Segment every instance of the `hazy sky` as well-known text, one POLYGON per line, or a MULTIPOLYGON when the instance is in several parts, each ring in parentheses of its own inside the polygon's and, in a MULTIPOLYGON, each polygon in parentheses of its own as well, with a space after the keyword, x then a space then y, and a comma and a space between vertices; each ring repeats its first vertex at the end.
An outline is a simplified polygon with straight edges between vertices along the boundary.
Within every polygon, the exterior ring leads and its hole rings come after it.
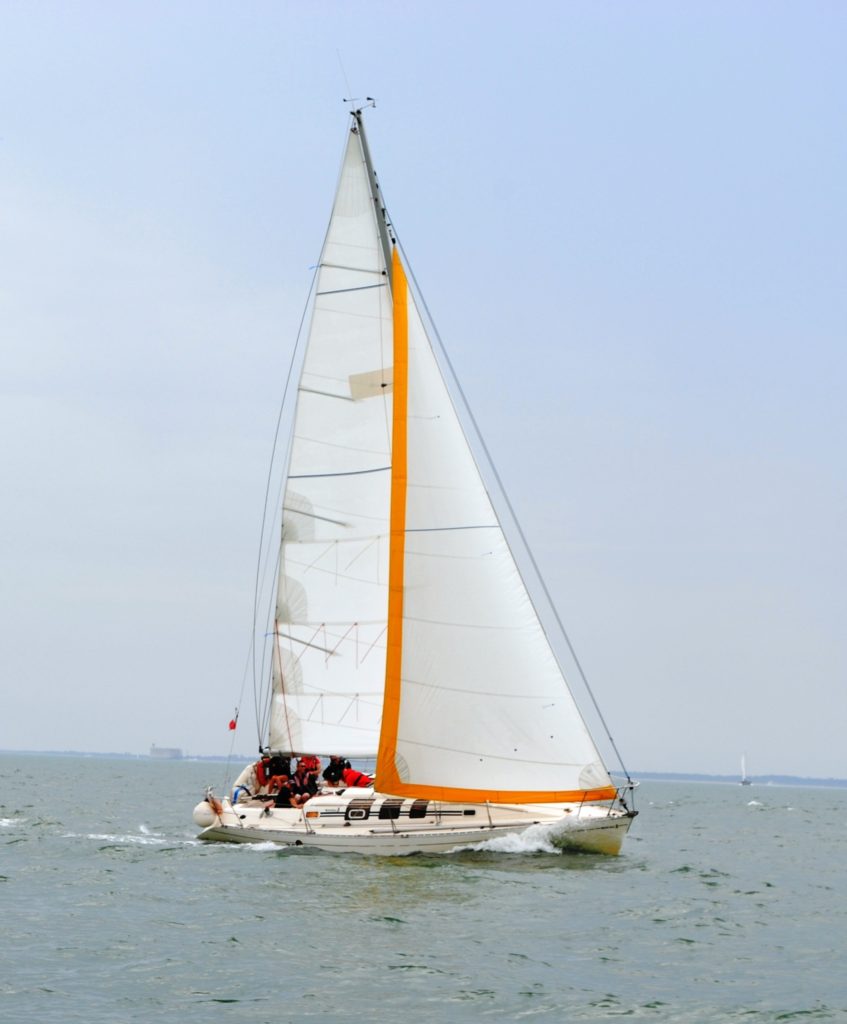
MULTIPOLYGON (((842 3, 472 2, 3 2, 0 6, 0 212, 0 355, 2 596, 0 748, 146 751, 153 742, 197 753, 225 753, 249 642, 254 567, 268 458, 288 361, 328 217, 347 126, 343 67, 354 95, 378 97, 367 124, 378 173, 413 268, 628 768, 733 773, 746 750, 750 771, 847 777, 845 386, 847 326, 847 9, 842 3)), ((245 692, 237 750, 253 751, 250 700, 245 692)))

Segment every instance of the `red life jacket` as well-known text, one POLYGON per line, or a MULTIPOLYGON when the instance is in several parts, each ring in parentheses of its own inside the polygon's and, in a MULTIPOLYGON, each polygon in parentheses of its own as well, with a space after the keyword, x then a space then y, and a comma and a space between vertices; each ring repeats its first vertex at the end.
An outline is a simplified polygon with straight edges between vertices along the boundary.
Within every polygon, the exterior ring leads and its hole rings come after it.
POLYGON ((268 784, 269 779, 265 769, 270 764, 269 760, 261 759, 256 762, 255 769, 257 781, 260 789, 268 784))
POLYGON ((303 768, 309 772, 317 772, 320 768, 320 761, 318 757, 314 755, 302 755, 298 760, 298 768, 303 768))
POLYGON ((369 787, 373 784, 373 780, 369 776, 349 767, 343 771, 342 777, 346 786, 351 787, 369 787))

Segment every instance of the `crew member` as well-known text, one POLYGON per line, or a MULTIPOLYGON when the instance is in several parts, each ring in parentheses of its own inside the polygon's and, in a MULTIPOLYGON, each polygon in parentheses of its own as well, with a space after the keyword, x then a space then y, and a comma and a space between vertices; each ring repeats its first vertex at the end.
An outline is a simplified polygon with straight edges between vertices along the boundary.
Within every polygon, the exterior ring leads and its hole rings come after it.
POLYGON ((324 779, 329 786, 337 787, 342 781, 344 768, 349 768, 350 764, 341 757, 337 755, 331 755, 329 764, 322 774, 324 779))
POLYGON ((288 788, 291 794, 291 806, 300 807, 315 795, 317 791, 317 780, 302 762, 302 758, 293 777, 288 784, 288 788))
POLYGON ((342 778, 345 785, 349 787, 360 787, 365 788, 373 785, 373 779, 369 776, 350 767, 346 767, 342 773, 342 778))

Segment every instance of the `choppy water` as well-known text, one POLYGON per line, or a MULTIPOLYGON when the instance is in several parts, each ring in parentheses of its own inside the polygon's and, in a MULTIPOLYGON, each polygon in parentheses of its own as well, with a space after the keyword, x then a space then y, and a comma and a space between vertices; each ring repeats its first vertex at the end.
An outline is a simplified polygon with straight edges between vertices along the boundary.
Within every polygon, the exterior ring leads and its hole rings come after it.
POLYGON ((507 1020, 602 1021, 621 1017, 666 1022, 847 1021, 845 866, 847 790, 647 783, 638 791, 640 815, 619 859, 513 846, 441 856, 371 859, 278 848, 197 844, 190 814, 206 783, 223 781, 220 765, 79 759, 0 755, 0 903, 4 933, 0 952, 0 1021, 48 1021, 270 1024, 305 1021, 386 1022, 507 1020))

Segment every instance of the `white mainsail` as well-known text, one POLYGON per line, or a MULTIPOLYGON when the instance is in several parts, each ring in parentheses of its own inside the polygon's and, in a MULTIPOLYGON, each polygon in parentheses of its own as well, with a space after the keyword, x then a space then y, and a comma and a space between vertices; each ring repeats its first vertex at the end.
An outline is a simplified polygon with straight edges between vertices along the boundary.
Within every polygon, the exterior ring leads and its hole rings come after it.
POLYGON ((297 398, 288 475, 283 501, 283 521, 275 634, 270 745, 274 750, 340 752, 352 756, 376 755, 384 682, 388 568, 388 517, 390 491, 392 322, 390 290, 360 138, 350 134, 317 278, 314 306, 297 398))

